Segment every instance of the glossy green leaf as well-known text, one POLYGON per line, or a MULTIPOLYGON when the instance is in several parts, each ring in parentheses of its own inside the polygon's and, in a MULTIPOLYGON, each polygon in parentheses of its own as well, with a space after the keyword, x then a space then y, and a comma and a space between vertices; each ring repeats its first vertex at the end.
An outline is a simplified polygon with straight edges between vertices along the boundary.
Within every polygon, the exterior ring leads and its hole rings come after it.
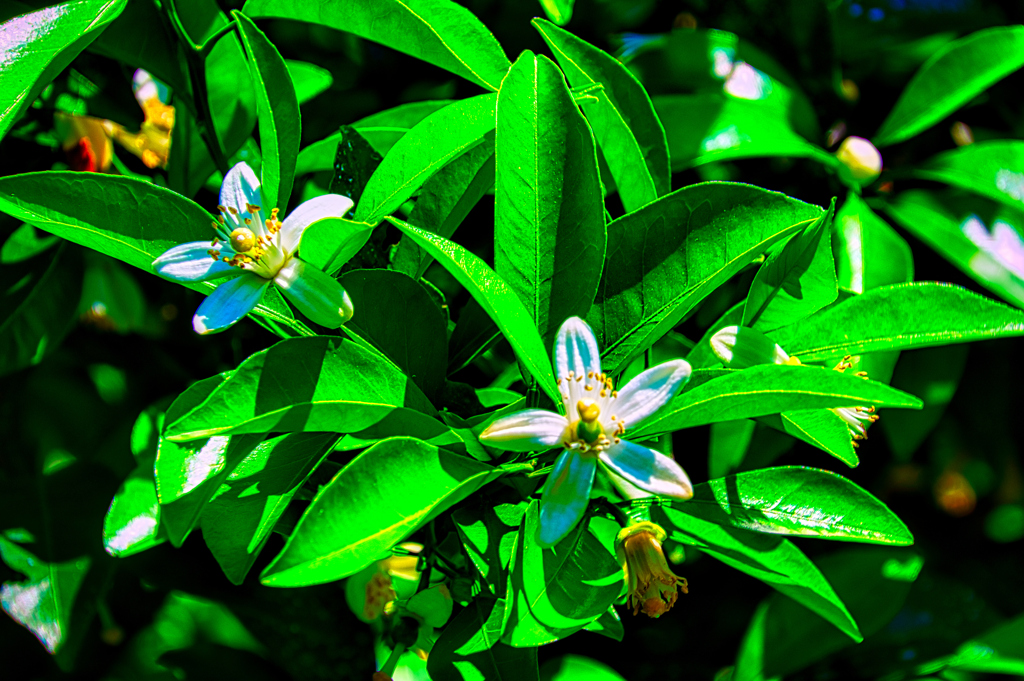
POLYGON ((452 517, 468 556, 486 583, 491 592, 504 597, 508 569, 513 553, 517 534, 527 507, 526 501, 518 504, 502 504, 477 508, 465 507, 453 513, 452 517))
MULTIPOLYGON (((383 156, 387 153, 401 137, 427 116, 439 109, 454 102, 450 100, 415 102, 398 106, 366 117, 351 125, 383 156)), ((334 161, 337 147, 342 138, 342 134, 337 132, 302 149, 297 157, 296 176, 331 169, 334 161)))
POLYGON ((501 616, 504 610, 504 602, 477 597, 449 623, 435 643, 428 659, 427 669, 433 681, 464 681, 468 679, 503 681, 538 681, 537 648, 514 648, 498 641, 501 634, 501 616))
MULTIPOLYGON (((943 182, 981 195, 1017 209, 1024 209, 1024 140, 992 140, 979 142, 941 153, 912 171, 914 176, 943 182)), ((1024 35, 1020 43, 1024 46, 1024 35)))
POLYGON ((710 432, 708 467, 708 474, 711 479, 723 477, 737 469, 742 462, 750 445, 757 424, 753 420, 745 419, 711 423, 710 432))
POLYGON ((166 534, 160 526, 161 511, 156 490, 154 466, 164 413, 162 408, 150 407, 142 412, 136 420, 131 433, 131 449, 136 461, 136 467, 123 482, 114 497, 104 519, 103 526, 103 542, 106 552, 115 557, 125 557, 152 548, 166 540, 166 534))
POLYGON ((528 50, 514 63, 499 92, 497 100, 495 214, 495 271, 519 296, 545 340, 550 341, 566 317, 585 315, 593 302, 605 256, 604 208, 594 140, 588 126, 576 106, 557 66, 545 57, 536 57, 528 50))
POLYGON ((913 537, 903 522, 879 500, 850 480, 829 471, 797 466, 786 466, 745 472, 695 485, 693 497, 685 503, 675 504, 675 510, 713 523, 773 534, 811 536, 828 539, 895 545, 913 544, 913 537))
POLYGON ((788 121, 786 110, 767 102, 735 98, 722 94, 698 94, 694 95, 661 95, 653 98, 654 107, 664 127, 673 171, 677 171, 715 161, 755 157, 774 157, 813 158, 828 167, 837 168, 840 162, 821 148, 807 141, 793 130, 788 121))
POLYGON ((265 586, 294 587, 329 582, 355 573, 430 520, 496 477, 498 471, 492 467, 411 438, 393 438, 378 443, 358 456, 322 488, 302 517, 283 550, 262 573, 261 581, 265 586))
POLYGON ((945 45, 932 55, 914 76, 877 132, 873 140, 875 146, 882 147, 909 139, 930 127, 958 109, 990 86, 1024 65, 1024 26, 1002 26, 980 30, 945 45))
POLYGON ((200 403, 177 418, 168 415, 165 436, 170 441, 179 442, 238 433, 321 431, 353 433, 378 423, 397 408, 404 406, 430 413, 433 409, 420 390, 391 363, 348 340, 321 336, 285 340, 249 357, 200 403))
POLYGON ((411 238, 456 278, 491 317, 511 344, 518 358, 555 404, 561 404, 550 359, 530 314, 511 288, 479 258, 456 243, 402 222, 390 217, 390 222, 411 238))
POLYGON ((863 638, 857 625, 844 604, 815 565, 790 541, 779 536, 754 532, 708 521, 680 510, 687 502, 676 502, 671 505, 656 505, 651 508, 652 519, 667 530, 671 539, 697 548, 732 567, 763 581, 785 595, 822 617, 851 639, 858 642, 863 638))
POLYGON ((261 176, 261 191, 272 207, 278 207, 284 215, 290 197, 295 173, 295 165, 301 141, 301 127, 299 103, 288 67, 275 46, 267 37, 247 16, 235 10, 234 15, 243 48, 246 54, 250 76, 255 86, 260 145, 262 155, 261 176))
POLYGON ((880 287, 846 299, 810 318, 776 330, 772 338, 792 356, 797 356, 803 361, 826 360, 881 350, 906 349, 1020 335, 1024 334, 1024 313, 954 285, 931 282, 917 282, 880 287))
POLYGON ((613 604, 603 615, 587 624, 583 629, 612 639, 618 642, 622 642, 625 633, 623 624, 613 604))
MULTIPOLYGON (((737 660, 734 677, 737 681, 780 677, 799 670, 831 653, 853 645, 848 637, 826 625, 822 619, 791 600, 775 594, 761 604, 757 610, 745 635, 737 660)), ((844 550, 820 559, 818 565, 857 622, 863 636, 870 636, 889 624, 902 608, 909 592, 921 569, 923 560, 911 550, 885 547, 869 547, 844 550)))
POLYGON ((527 510, 519 535, 518 543, 523 556, 521 579, 528 606, 533 616, 547 627, 561 629, 580 627, 602 615, 623 592, 625 585, 621 566, 613 553, 612 542, 618 527, 609 532, 611 522, 598 516, 577 524, 576 529, 550 549, 541 548, 536 538, 539 528, 539 502, 534 499, 527 510), (597 538, 599 533, 607 542, 597 538))
POLYGON ((991 229, 999 219, 1018 228, 1024 227, 1024 217, 1018 212, 1005 207, 993 212, 990 202, 983 199, 959 201, 940 193, 921 190, 911 190, 899 193, 895 200, 881 205, 882 209, 902 227, 936 251, 953 264, 996 294, 1019 307, 1024 307, 1024 286, 1018 277, 991 255, 982 250, 965 235, 963 228, 970 220, 983 218, 986 228, 991 229))
POLYGON ((473 360, 490 347, 501 337, 501 332, 488 314, 474 298, 463 307, 449 340, 449 375, 469 365, 473 360))
POLYGON ((0 266, 0 375, 4 375, 25 367, 37 364, 49 353, 56 349, 74 322, 81 293, 83 277, 82 254, 70 246, 63 245, 53 253, 43 253, 24 261, 0 266))
POLYGON ((39 640, 50 654, 56 654, 67 639, 77 594, 92 561, 86 556, 63 562, 46 562, 24 548, 0 535, 0 559, 12 570, 25 576, 23 581, 5 581, 0 590, 0 606, 16 622, 31 631, 39 640))
POLYGON ((813 408, 828 408, 867 405, 918 408, 922 407, 919 399, 883 384, 828 369, 809 366, 769 365, 753 366, 743 370, 728 370, 706 382, 690 380, 694 387, 689 386, 660 411, 637 428, 629 431, 631 437, 643 439, 657 434, 710 423, 813 408))
POLYGON ((778 193, 743 184, 711 182, 685 187, 609 224, 606 263, 594 306, 586 317, 598 336, 604 369, 611 375, 623 369, 635 357, 682 320, 701 300, 780 240, 800 230, 823 213, 821 209, 778 193))
MULTIPOLYGON (((790 411, 775 415, 759 417, 758 421, 778 430, 784 432, 832 455, 850 467, 857 467, 860 461, 852 442, 850 430, 845 421, 839 415, 828 409, 811 409, 813 410, 790 411)), ((892 413, 905 413, 901 411, 892 413)))
POLYGON ((328 274, 333 275, 359 252, 369 239, 373 231, 372 225, 343 218, 324 218, 309 225, 303 233, 299 249, 300 258, 328 274))
POLYGON ((354 219, 375 224, 395 211, 407 200, 435 173, 473 147, 481 143, 486 135, 494 130, 496 94, 489 94, 458 101, 429 115, 398 140, 388 153, 370 180, 356 209, 354 219))
MULTIPOLYGON (((547 43, 572 86, 577 89, 599 84, 601 88, 588 93, 597 100, 587 99, 581 103, 605 157, 626 211, 633 211, 671 191, 671 174, 668 149, 665 133, 646 91, 633 74, 620 62, 608 54, 568 32, 540 19, 534 19, 532 23, 547 43)), ((559 26, 565 23, 554 20, 559 26)))
MULTIPOLYGON (((233 156, 249 140, 257 121, 257 104, 255 88, 249 74, 244 51, 237 33, 231 32, 218 40, 204 60, 204 67, 209 107, 216 136, 226 158, 233 156)), ((168 182, 170 187, 188 197, 193 197, 213 173, 218 170, 206 144, 199 133, 199 123, 192 118, 191 109, 177 106, 175 114, 174 151, 169 155, 168 182)), ((184 28, 193 43, 203 44, 230 23, 228 16, 222 11, 215 0, 192 0, 175 6, 184 28)))
POLYGON ((330 71, 317 65, 306 62, 286 59, 285 61, 290 78, 295 91, 296 98, 300 106, 304 104, 330 88, 333 83, 333 77, 330 71))
POLYGON ((293 433, 262 442, 241 461, 227 477, 202 511, 202 533, 206 544, 230 581, 240 585, 268 539, 275 525, 296 493, 314 469, 330 451, 338 436, 332 433, 293 433))
MULTIPOLYGON (((65 171, 44 171, 0 178, 0 210, 60 237, 106 254, 151 273, 152 261, 166 250, 181 243, 210 239, 212 217, 198 205, 174 192, 149 183, 121 176, 65 171)), ((268 292, 254 311, 268 318, 286 322, 295 319, 279 294, 268 292)), ((215 288, 212 283, 187 285, 193 289, 207 294, 215 288)))
POLYGON ((43 234, 30 224, 23 224, 14 230, 3 243, 0 249, 0 264, 7 265, 12 264, 26 260, 47 250, 57 244, 59 239, 53 235, 43 234))
POLYGON ((496 39, 470 11, 448 0, 329 0, 312 5, 301 0, 247 0, 243 10, 248 16, 256 18, 286 18, 313 23, 348 32, 382 44, 438 66, 488 89, 496 91, 509 66, 508 60, 496 39))
POLYGON ((390 270, 350 270, 339 279, 358 311, 346 328, 353 329, 364 338, 370 341, 416 383, 431 400, 439 397, 445 381, 447 365, 446 317, 421 284, 404 274, 390 270))
POLYGON ((795 235, 781 248, 771 253, 756 273, 745 303, 742 325, 765 332, 807 317, 835 300, 839 295, 831 239, 833 205, 829 211, 802 232, 795 235))
POLYGON ((546 662, 543 669, 547 681, 627 681, 619 674, 607 665, 594 659, 578 655, 567 655, 546 662))
POLYGON ((358 204, 373 174, 382 161, 382 157, 364 137, 353 126, 341 126, 339 133, 341 134, 334 159, 333 175, 328 188, 328 192, 349 197, 354 204, 358 204))
POLYGON ((0 26, 3 37, 0 52, 0 138, 4 137, 27 107, 32 104, 38 94, 52 80, 122 12, 128 0, 75 0, 27 13, 9 20, 0 26))
MULTIPOLYGON (((486 143, 477 146, 445 166, 424 184, 408 220, 425 230, 450 238, 469 213, 486 194, 494 190, 495 176, 494 146, 486 143)), ((392 260, 392 267, 417 279, 423 276, 433 259, 412 241, 411 237, 403 236, 397 247, 392 260)))
POLYGON ((859 293, 881 286, 913 281, 914 265, 910 247, 900 235, 873 211, 861 198, 851 191, 836 216, 835 229, 838 245, 836 260, 837 276, 840 286, 859 293))

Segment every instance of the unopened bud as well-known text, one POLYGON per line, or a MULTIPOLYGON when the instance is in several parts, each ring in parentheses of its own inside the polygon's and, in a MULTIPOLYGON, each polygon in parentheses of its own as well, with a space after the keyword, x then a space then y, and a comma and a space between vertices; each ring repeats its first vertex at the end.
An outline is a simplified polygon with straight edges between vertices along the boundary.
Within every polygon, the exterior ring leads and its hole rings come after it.
POLYGON ((722 329, 715 333, 710 340, 711 347, 716 356, 729 368, 741 369, 762 364, 793 364, 799 361, 790 358, 784 350, 765 335, 748 327, 730 326, 722 329))
POLYGON ((836 153, 837 158, 849 169, 852 176, 859 181, 870 181, 879 175, 883 167, 882 156, 876 147, 868 140, 860 137, 850 136, 843 141, 836 153))

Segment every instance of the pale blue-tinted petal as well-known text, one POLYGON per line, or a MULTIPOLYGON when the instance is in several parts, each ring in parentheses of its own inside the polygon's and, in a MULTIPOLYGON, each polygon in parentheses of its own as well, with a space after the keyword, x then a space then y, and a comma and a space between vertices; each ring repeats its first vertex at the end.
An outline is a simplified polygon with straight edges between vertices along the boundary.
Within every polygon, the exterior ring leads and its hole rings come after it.
POLYGON ((540 525, 537 538, 540 546, 551 547, 567 535, 581 519, 588 503, 596 467, 596 458, 591 454, 584 455, 577 449, 564 451, 556 462, 554 469, 548 478, 540 503, 540 525))
POLYGON ((588 373, 600 374, 600 362, 598 346, 593 332, 586 322, 578 317, 570 317, 563 323, 558 332, 555 342, 555 359, 556 377, 565 378, 570 370, 577 376, 587 377, 588 373))
POLYGON ((542 451, 560 445, 564 431, 570 425, 566 418, 554 412, 538 409, 526 409, 492 422, 480 435, 479 439, 489 445, 516 452, 542 451))
POLYGON ((312 266, 307 264, 296 258, 292 258, 278 273, 274 280, 288 299, 309 319, 328 328, 339 328, 353 316, 353 304, 347 293, 338 281, 312 266))
POLYGON ((622 389, 618 393, 613 409, 618 420, 625 423, 627 428, 634 427, 669 402, 678 390, 690 378, 691 366, 684 360, 673 360, 648 369, 634 378, 622 389))
POLYGON ((600 454, 601 463, 632 484, 653 494, 689 500, 693 493, 692 484, 683 469, 672 459, 651 449, 623 440, 600 454))
POLYGON ((220 260, 216 260, 209 254, 210 250, 219 251, 226 257, 234 256, 234 250, 223 244, 215 249, 209 241, 182 243, 166 251, 153 261, 153 268, 158 275, 178 282, 201 282, 241 273, 241 270, 220 260))
POLYGON ((225 176, 221 187, 219 199, 222 206, 235 208, 239 213, 245 213, 247 209, 247 203, 263 207, 263 201, 260 191, 260 181, 246 162, 240 162, 229 170, 225 176))
POLYGON ((259 302, 270 281, 250 273, 247 273, 222 284, 204 300, 194 315, 193 326, 196 332, 202 334, 216 333, 231 326, 251 311, 259 302))
POLYGON ((304 230, 312 223, 325 218, 334 217, 343 217, 354 205, 350 198, 336 194, 327 194, 307 200, 294 209, 283 221, 280 236, 282 249, 291 255, 297 250, 304 230))

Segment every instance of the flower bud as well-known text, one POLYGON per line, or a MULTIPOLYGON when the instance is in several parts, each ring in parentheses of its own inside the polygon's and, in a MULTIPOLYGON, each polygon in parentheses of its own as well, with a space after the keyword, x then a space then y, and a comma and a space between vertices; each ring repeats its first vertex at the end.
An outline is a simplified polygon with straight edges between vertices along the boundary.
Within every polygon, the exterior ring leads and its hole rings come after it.
POLYGON ((677 576, 669 569, 661 544, 666 537, 665 531, 655 523, 644 521, 625 528, 618 533, 616 540, 616 553, 622 566, 628 589, 629 602, 636 616, 641 609, 648 617, 657 618, 672 608, 678 597, 678 589, 688 594, 687 581, 677 576))
POLYGON ((731 326, 722 329, 715 333, 710 340, 711 347, 716 356, 729 368, 740 369, 763 364, 799 364, 798 360, 789 357, 783 349, 762 333, 747 327, 731 326))
POLYGON ((879 175, 883 167, 882 156, 876 147, 868 140, 860 137, 850 136, 843 141, 836 153, 837 158, 848 168, 852 176, 857 180, 863 182, 872 180, 879 175))

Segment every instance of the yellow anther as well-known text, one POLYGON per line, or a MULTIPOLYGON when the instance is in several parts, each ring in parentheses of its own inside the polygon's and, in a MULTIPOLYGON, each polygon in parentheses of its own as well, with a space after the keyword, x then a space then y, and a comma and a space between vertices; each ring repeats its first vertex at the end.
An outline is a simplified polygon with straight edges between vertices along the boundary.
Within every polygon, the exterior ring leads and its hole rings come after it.
POLYGON ((253 232, 249 228, 240 227, 231 232, 230 236, 232 248, 238 253, 244 253, 252 249, 256 244, 256 238, 253 232))
POLYGON ((217 261, 220 257, 220 252, 212 249, 208 250, 208 252, 209 256, 211 256, 214 261, 217 261))
POLYGON ((607 397, 607 391, 604 389, 602 389, 599 394, 600 394, 601 397, 607 397))
POLYGON ((262 208, 259 206, 247 203, 246 206, 247 212, 254 215, 258 213, 262 208))
POLYGON ((587 378, 594 378, 594 373, 592 372, 588 372, 587 376, 589 377, 587 378))
POLYGON ((237 209, 232 206, 228 206, 227 209, 232 215, 238 215, 238 213, 237 209))
POLYGON ((243 220, 246 225, 250 225, 252 224, 252 220, 249 218, 244 218, 243 220))

